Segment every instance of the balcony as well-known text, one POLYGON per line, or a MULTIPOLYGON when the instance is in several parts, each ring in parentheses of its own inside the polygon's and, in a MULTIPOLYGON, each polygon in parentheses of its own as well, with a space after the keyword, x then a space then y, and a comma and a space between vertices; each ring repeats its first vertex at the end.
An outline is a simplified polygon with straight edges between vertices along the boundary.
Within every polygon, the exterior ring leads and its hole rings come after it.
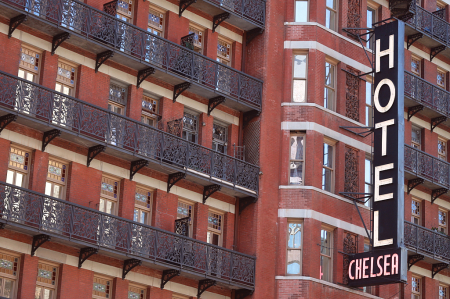
MULTIPOLYGON (((10 19, 21 14, 28 16, 24 24, 53 37, 65 32, 71 33, 69 38, 65 42, 84 49, 89 52, 98 54, 112 51, 114 55, 108 59, 136 70, 155 68, 152 76, 175 86, 186 82, 191 83, 189 91, 207 99, 211 99, 222 95, 225 99, 223 105, 245 112, 253 110, 261 111, 262 87, 262 81, 245 74, 191 50, 154 35, 133 25, 122 21, 106 13, 74 0, 0 0, 0 15, 10 19)), ((97 55, 97 61, 105 57, 97 55)))
POLYGON ((179 270, 183 276, 199 280, 207 278, 214 280, 220 285, 234 289, 238 288, 253 289, 255 277, 255 257, 250 256, 203 242, 101 212, 65 201, 50 197, 22 188, 0 182, 0 223, 5 223, 9 229, 32 235, 44 234, 50 236, 52 241, 61 243, 74 247, 83 248, 87 247, 98 249, 101 254, 124 260, 132 258, 142 261, 143 265, 161 270, 168 269, 179 270))
POLYGON ((113 113, 109 111, 68 96, 0 71, 0 115, 11 114, 17 115, 17 122, 44 132, 54 129, 62 131, 60 137, 85 147, 100 145, 106 146, 105 153, 130 161, 141 159, 148 161, 150 168, 168 174, 179 172, 185 173, 187 179, 204 186, 208 186, 212 183, 224 187, 221 192, 234 196, 249 196, 256 197, 258 193, 259 167, 180 138, 124 116, 113 113))
POLYGON ((404 241, 410 253, 414 253, 423 255, 425 261, 432 264, 441 263, 450 264, 450 237, 446 235, 409 222, 405 220, 404 241))

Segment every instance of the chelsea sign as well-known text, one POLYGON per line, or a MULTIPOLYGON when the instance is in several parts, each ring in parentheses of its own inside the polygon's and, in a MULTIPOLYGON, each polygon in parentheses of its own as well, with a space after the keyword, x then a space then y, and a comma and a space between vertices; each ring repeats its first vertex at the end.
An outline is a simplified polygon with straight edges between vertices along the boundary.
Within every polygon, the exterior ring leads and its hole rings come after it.
POLYGON ((349 286, 364 286, 403 282, 407 281, 407 253, 403 243, 404 229, 404 24, 401 20, 375 27, 375 41, 374 106, 374 154, 373 159, 374 189, 372 202, 373 212, 373 223, 372 227, 373 245, 372 251, 351 256, 348 272, 349 286))

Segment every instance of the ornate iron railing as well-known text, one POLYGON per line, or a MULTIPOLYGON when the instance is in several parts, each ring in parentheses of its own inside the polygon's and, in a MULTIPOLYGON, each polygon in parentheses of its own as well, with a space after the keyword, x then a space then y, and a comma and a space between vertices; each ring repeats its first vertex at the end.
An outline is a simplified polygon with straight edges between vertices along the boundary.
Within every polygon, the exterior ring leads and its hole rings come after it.
POLYGON ((265 19, 265 8, 266 4, 265 0, 203 0, 206 2, 221 7, 226 10, 241 17, 249 20, 257 24, 264 29, 265 19))
POLYGON ((218 183, 222 182, 226 186, 236 185, 243 188, 258 192, 258 185, 259 167, 194 143, 185 140, 145 124, 98 107, 0 71, 0 106, 20 113, 27 117, 55 126, 67 132, 84 136, 100 143, 126 150, 145 159, 172 166, 180 167, 188 173, 199 173, 204 176, 217 179, 218 183))
POLYGON ((448 117, 450 116, 450 93, 443 89, 435 85, 430 83, 419 77, 405 70, 404 79, 404 94, 408 97, 416 101, 416 102, 441 114, 448 117))
POLYGON ((439 185, 448 189, 450 188, 450 163, 444 161, 424 152, 405 144, 404 157, 404 164, 405 170, 414 174, 422 178, 435 184, 439 185))
POLYGON ((32 229, 67 240, 76 241, 86 245, 131 256, 153 263, 157 263, 185 271, 198 274, 202 277, 207 276, 212 279, 227 281, 231 283, 253 286, 255 273, 255 257, 247 255, 149 226, 145 225, 62 200, 51 197, 22 188, 0 182, 0 222, 5 221, 9 224, 32 229))
POLYGON ((432 257, 441 261, 450 262, 450 237, 446 235, 426 228, 407 221, 405 221, 404 238, 406 247, 407 247, 417 252, 420 252, 424 254, 432 257))
POLYGON ((125 22, 115 17, 75 0, 0 0, 0 2, 22 10, 30 16, 43 19, 60 27, 94 41, 103 43, 134 59, 138 59, 142 63, 179 77, 184 77, 187 81, 220 94, 228 98, 245 104, 260 110, 262 95, 262 81, 195 52, 182 46, 164 39, 140 28, 125 22))
POLYGON ((434 38, 445 45, 449 45, 450 41, 450 24, 448 23, 442 18, 440 13, 433 13, 428 11, 421 7, 416 5, 413 0, 411 4, 410 11, 413 16, 409 19, 406 23, 417 30, 434 38))

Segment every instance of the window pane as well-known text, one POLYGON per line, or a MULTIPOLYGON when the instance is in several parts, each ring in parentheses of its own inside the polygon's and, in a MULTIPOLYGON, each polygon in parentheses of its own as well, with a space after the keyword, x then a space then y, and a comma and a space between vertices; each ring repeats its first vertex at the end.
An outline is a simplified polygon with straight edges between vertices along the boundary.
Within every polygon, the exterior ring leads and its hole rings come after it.
POLYGON ((366 82, 366 104, 368 105, 372 105, 372 98, 371 94, 372 90, 372 84, 368 82, 366 82))
POLYGON ((326 68, 326 75, 325 84, 331 87, 334 87, 334 65, 333 65, 329 63, 327 61, 325 66, 326 68))
POLYGON ((146 224, 147 222, 148 217, 148 213, 143 211, 141 211, 141 214, 140 221, 142 224, 146 224))
POLYGON ((300 266, 301 250, 288 250, 287 255, 288 255, 287 260, 287 274, 300 274, 300 266))
POLYGON ((333 110, 334 95, 334 91, 333 90, 329 88, 325 88, 324 93, 324 107, 328 109, 333 110))
POLYGON ((134 215, 133 219, 136 223, 137 222, 139 221, 139 211, 138 209, 134 209, 134 215))
POLYGON ((332 11, 328 9, 326 11, 326 27, 333 30, 335 29, 335 25, 336 21, 335 20, 335 12, 332 11))
POLYGON ((100 197, 99 211, 104 212, 105 212, 105 200, 101 198, 100 197))
POLYGON ((301 224, 295 223, 289 223, 289 228, 288 234, 289 232, 288 248, 301 248, 301 224))
POLYGON ((27 73, 26 78, 28 81, 34 82, 34 75, 30 73, 27 73))
POLYGON ((13 184, 14 182, 14 172, 10 170, 7 171, 7 175, 6 182, 9 184, 13 184))
POLYGON ((331 280, 330 274, 331 264, 331 259, 327 257, 323 256, 321 256, 320 259, 321 277, 322 280, 329 281, 331 280))
POLYGON ((295 22, 307 22, 308 12, 308 6, 307 8, 308 1, 296 1, 295 10, 295 22))
POLYGON ((322 189, 331 192, 331 170, 324 168, 323 167, 322 180, 322 189))
POLYGON ((333 148, 331 145, 324 143, 323 161, 323 165, 327 167, 332 168, 332 166, 333 160, 332 162, 333 156, 333 148))
POLYGON ((326 230, 321 230, 321 254, 327 255, 330 256, 331 249, 330 248, 331 244, 330 243, 331 236, 331 232, 330 232, 326 230))
POLYGON ((290 184, 303 184, 302 179, 303 162, 295 162, 291 161, 290 166, 290 184))
POLYGON ((52 196, 51 195, 52 184, 48 182, 46 182, 45 190, 45 194, 48 196, 52 196))
POLYGON ((307 56, 305 55, 295 55, 294 60, 294 77, 297 78, 305 78, 306 76, 306 72, 307 56))
POLYGON ((19 187, 23 187, 23 181, 24 177, 23 174, 19 173, 20 172, 16 172, 16 176, 15 185, 19 187))
POLYGON ((326 0, 326 5, 327 7, 335 9, 335 0, 326 0))
MULTIPOLYGON (((13 298, 13 288, 14 284, 13 281, 5 279, 3 294, 4 297, 9 298, 13 298)), ((0 282, 1 284, 1 280, 0 282)))
POLYGON ((57 198, 61 198, 61 188, 60 186, 55 184, 53 190, 53 196, 57 198))
POLYGON ((306 102, 306 80, 294 80, 293 83, 293 101, 296 102, 306 102))
POLYGON ((291 159, 299 160, 303 160, 303 136, 291 136, 291 159))
POLYGON ((369 159, 365 159, 365 181, 367 184, 371 184, 371 161, 369 159))
POLYGON ((25 72, 23 70, 19 69, 18 77, 22 78, 23 80, 25 77, 25 72))

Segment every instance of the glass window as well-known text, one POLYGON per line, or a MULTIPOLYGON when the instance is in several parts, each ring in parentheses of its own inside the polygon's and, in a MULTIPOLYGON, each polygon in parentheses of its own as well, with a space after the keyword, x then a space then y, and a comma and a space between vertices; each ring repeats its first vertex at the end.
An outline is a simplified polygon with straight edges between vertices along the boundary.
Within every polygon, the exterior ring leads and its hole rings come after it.
POLYGON ((295 22, 307 22, 308 20, 308 0, 299 0, 295 1, 295 22))
POLYGON ((412 199, 411 214, 411 221, 416 224, 419 225, 421 225, 421 202, 418 200, 412 199))
POLYGON ((325 78, 324 99, 324 107, 334 111, 335 107, 335 72, 336 66, 329 62, 325 62, 325 73, 326 77, 325 78))
POLYGON ((0 252, 0 297, 9 298, 16 298, 17 286, 17 282, 19 271, 19 257, 3 252, 0 252))
POLYGON ((323 159, 322 180, 322 189, 327 191, 332 192, 333 179, 334 173, 333 175, 334 157, 333 158, 334 154, 333 146, 326 143, 324 143, 323 148, 323 159))
POLYGON ((38 269, 36 285, 35 294, 35 299, 52 299, 56 298, 56 292, 58 272, 58 267, 48 264, 40 262, 38 265, 38 269))
POLYGON ((302 223, 293 222, 288 224, 287 253, 287 274, 297 275, 301 274, 301 267, 302 259, 301 261, 302 253, 302 223))
POLYGON ((108 110, 109 110, 115 113, 123 115, 125 114, 125 108, 127 104, 128 90, 127 91, 128 88, 119 84, 113 83, 110 84, 110 89, 108 106, 108 110))
POLYGON ((217 61, 229 66, 231 65, 232 54, 231 51, 231 42, 229 42, 219 38, 218 40, 217 57, 217 61))
POLYGON ((422 129, 418 127, 414 126, 412 126, 412 133, 411 137, 412 147, 416 148, 420 150, 421 150, 421 140, 422 142, 421 133, 422 129))
MULTIPOLYGON (((437 0, 436 7, 436 11, 438 11, 445 10, 446 8, 446 3, 445 3, 438 1, 437 0)), ((445 15, 439 15, 440 17, 445 18, 445 15)))
POLYGON ((20 61, 18 77, 22 78, 35 83, 38 83, 39 72, 40 70, 40 65, 41 53, 30 49, 22 45, 21 52, 21 57, 20 61))
POLYGON ((112 295, 112 290, 113 280, 109 278, 94 275, 93 290, 92 294, 94 299, 112 298, 111 293, 112 295))
POLYGON ((135 196, 134 221, 144 224, 150 225, 151 221, 150 220, 151 216, 152 200, 152 191, 144 187, 136 186, 135 196))
MULTIPOLYGON (((365 160, 365 193, 372 193, 372 177, 371 173, 372 169, 372 163, 371 159, 367 158, 365 160)), ((367 205, 369 208, 371 203, 370 199, 365 202, 366 207, 367 205)))
POLYGON ((213 134, 212 149, 221 153, 227 154, 227 145, 228 131, 228 127, 225 125, 214 123, 213 126, 213 134))
POLYGON ((412 277, 411 292, 412 290, 411 298, 414 299, 420 299, 422 298, 421 294, 421 278, 419 278, 414 276, 412 277))
POLYGON ((448 212, 444 210, 440 209, 439 208, 438 214, 439 228, 439 232, 444 233, 442 234, 446 234, 448 233, 447 222, 448 212))
POLYGON ((107 176, 103 176, 101 186, 101 195, 99 207, 99 211, 104 212, 110 214, 116 215, 119 198, 119 187, 120 183, 118 179, 111 177, 107 176))
POLYGON ((189 29, 189 34, 195 33, 194 34, 194 51, 198 53, 203 54, 203 43, 204 29, 192 24, 190 24, 189 29))
POLYGON ((58 69, 56 81, 56 85, 55 90, 59 92, 70 96, 74 96, 75 94, 76 67, 72 64, 59 60, 58 63, 58 69))
POLYGON ((411 59, 411 71, 417 75, 420 76, 421 74, 421 59, 415 56, 412 56, 411 59))
MULTIPOLYGON (((372 28, 373 24, 377 22, 377 20, 376 9, 373 8, 369 6, 367 6, 367 20, 366 22, 367 28, 372 28)), ((367 41, 367 43, 366 47, 372 49, 373 49, 374 44, 373 41, 373 36, 371 39, 367 41)), ((367 34, 365 38, 369 38, 371 36, 367 34)))
POLYGON ((320 279, 331 282, 332 280, 332 252, 331 248, 332 244, 332 237, 331 232, 325 229, 321 229, 321 238, 320 261, 320 279))
POLYGON ((307 84, 306 86, 307 80, 306 81, 307 73, 307 57, 306 53, 301 55, 294 55, 293 78, 293 102, 306 102, 306 92, 307 84))
POLYGON ((446 89, 446 71, 442 70, 443 69, 438 69, 437 74, 437 85, 442 88, 445 89, 446 89))
POLYGON ((26 188, 28 181, 28 176, 29 168, 31 160, 31 153, 22 149, 17 147, 11 146, 10 151, 9 165, 8 168, 6 182, 13 185, 26 188))
POLYGON ((132 23, 133 13, 133 1, 131 0, 119 0, 117 4, 117 12, 116 17, 122 20, 123 21, 130 23, 132 23))
POLYGON ((158 36, 163 37, 164 25, 164 13, 155 9, 156 8, 149 8, 148 28, 147 30, 152 33, 158 36))
POLYGON ((439 285, 439 299, 449 299, 449 286, 445 285, 439 285))
POLYGON ((337 19, 337 9, 336 4, 337 0, 326 0, 326 27, 332 30, 336 31, 337 19))
POLYGON ((366 123, 365 121, 366 126, 371 127, 373 126, 373 109, 372 90, 372 83, 368 81, 366 81, 366 93, 365 100, 366 98, 365 105, 365 109, 366 123))
POLYGON ((213 211, 210 210, 208 213, 208 224, 207 243, 208 243, 219 246, 222 246, 222 240, 223 218, 223 214, 213 211))
POLYGON ((182 138, 194 143, 198 143, 198 115, 195 114, 190 112, 184 112, 183 123, 183 131, 182 138))
POLYGON ((134 285, 130 284, 128 288, 128 299, 145 299, 146 297, 146 287, 134 285))
POLYGON ((289 184, 298 184, 303 185, 304 183, 304 136, 291 135, 290 140, 290 175, 289 184))
POLYGON ((194 204, 191 202, 179 199, 178 203, 177 214, 177 219, 181 219, 184 218, 189 217, 189 237, 192 237, 193 233, 192 229, 194 213, 194 204))
POLYGON ((438 139, 438 158, 442 160, 447 161, 447 153, 446 149, 447 145, 447 140, 444 139, 440 137, 438 139))
POLYGON ((67 165, 59 161, 50 158, 49 161, 45 191, 45 194, 49 196, 55 197, 60 199, 64 199, 65 191, 65 187, 67 179, 67 175, 68 167, 67 165))

